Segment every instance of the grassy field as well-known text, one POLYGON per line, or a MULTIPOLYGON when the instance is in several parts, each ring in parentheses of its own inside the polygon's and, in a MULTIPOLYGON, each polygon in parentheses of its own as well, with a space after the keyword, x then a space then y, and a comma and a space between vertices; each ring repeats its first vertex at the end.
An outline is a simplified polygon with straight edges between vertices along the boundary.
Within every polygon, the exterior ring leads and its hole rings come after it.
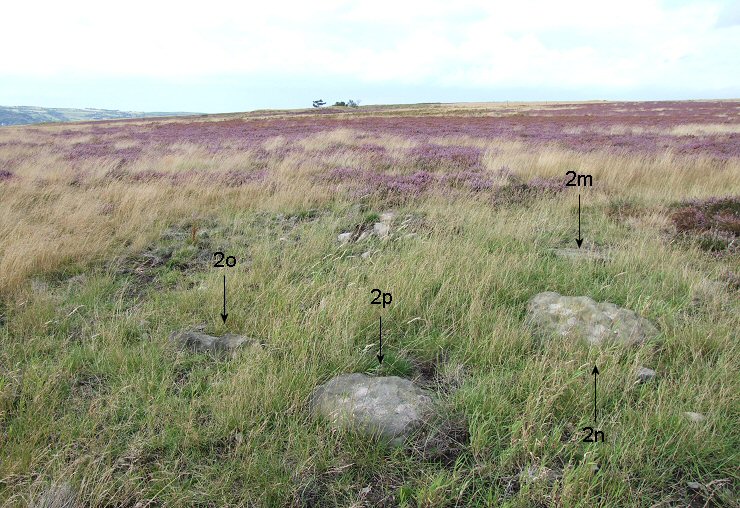
POLYGON ((1 128, 0 138, 0 506, 27 506, 53 485, 69 484, 82 507, 194 506, 504 506, 623 507, 740 506, 740 385, 739 366, 740 102, 431 105, 269 112, 213 117, 1 128), (339 373, 393 374, 414 379, 435 392, 446 423, 438 431, 451 435, 446 450, 431 452, 413 440, 398 449, 310 418, 307 402, 314 388, 339 373), (527 301, 542 290, 590 297, 629 308, 657 324, 660 336, 637 347, 588 347, 560 338, 537 338, 525 323, 527 301), (179 351, 169 339, 171 333, 195 327, 217 336, 229 332, 256 338, 263 346, 240 349, 234 356, 179 351), (553 256, 553 247, 576 247, 580 193, 584 247, 611 252, 610 262, 573 261, 553 256), (367 230, 385 212, 395 212, 390 237, 339 243, 338 234, 367 230), (583 443, 584 427, 593 425, 593 365, 599 367, 598 426, 605 434, 604 443, 583 443), (373 287, 393 293, 393 303, 383 311, 369 304, 373 287), (593 176, 593 187, 563 187, 568 170, 593 176), (377 365, 377 316, 383 315, 385 362, 377 365), (658 377, 646 384, 635 383, 637 366, 654 368, 658 377), (234 268, 214 268, 214 251, 236 257, 234 268), (228 278, 229 319, 221 321, 224 272, 228 278), (708 198, 731 197, 719 213, 708 198), (553 478, 527 476, 528 469, 552 471, 553 478), (688 410, 706 416, 698 424, 684 417, 688 410))

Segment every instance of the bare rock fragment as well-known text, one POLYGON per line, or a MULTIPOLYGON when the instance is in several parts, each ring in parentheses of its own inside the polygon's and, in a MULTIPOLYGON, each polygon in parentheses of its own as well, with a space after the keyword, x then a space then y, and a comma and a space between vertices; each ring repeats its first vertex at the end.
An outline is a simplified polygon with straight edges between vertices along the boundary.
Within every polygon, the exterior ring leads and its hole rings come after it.
POLYGON ((646 367, 638 367, 636 374, 637 380, 639 384, 643 384, 653 379, 657 375, 655 371, 646 367))
POLYGON ((393 212, 386 212, 380 215, 380 222, 383 223, 388 224, 392 223, 395 217, 395 213, 393 212))
POLYGON ((382 222, 374 223, 374 232, 379 238, 384 239, 388 237, 390 233, 390 224, 382 222))
POLYGON ((695 412, 684 412, 684 416, 690 421, 693 423, 699 423, 703 422, 706 418, 703 414, 695 412))
POLYGON ((333 427, 352 430, 379 437, 390 442, 394 446, 400 445, 410 433, 421 425, 435 411, 431 392, 418 387, 411 381, 394 376, 384 377, 372 377, 359 373, 339 375, 316 388, 311 398, 310 406, 312 415, 321 416, 330 421, 333 427))
POLYGON ((350 232, 346 232, 338 235, 337 240, 340 244, 346 244, 350 242, 352 237, 352 233, 350 232))
POLYGON ((591 345, 599 345, 603 343, 617 343, 627 345, 640 343, 658 334, 658 331, 652 323, 629 310, 608 302, 597 302, 587 296, 564 296, 554 292, 543 292, 534 296, 528 304, 527 321, 536 331, 545 336, 557 336, 582 340, 591 345))
POLYGON ((521 471, 520 476, 520 482, 534 482, 543 481, 549 484, 551 484, 562 478, 562 472, 543 466, 530 465, 521 471))

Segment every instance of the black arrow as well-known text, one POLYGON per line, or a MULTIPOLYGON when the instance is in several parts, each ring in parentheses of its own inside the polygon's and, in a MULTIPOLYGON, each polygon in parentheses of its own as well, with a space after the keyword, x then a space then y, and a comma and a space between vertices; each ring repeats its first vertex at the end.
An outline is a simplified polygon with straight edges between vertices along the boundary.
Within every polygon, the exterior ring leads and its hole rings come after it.
POLYGON ((583 240, 581 237, 581 198, 579 193, 578 198, 578 237, 576 240, 576 242, 579 248, 581 247, 583 240))
POLYGON ((596 424, 597 417, 596 396, 597 376, 599 373, 597 366, 594 366, 592 373, 594 376, 594 424, 596 424))
POLYGON ((221 313, 221 317, 224 323, 226 322, 228 315, 226 309, 226 277, 224 273, 223 280, 223 312, 221 313))
POLYGON ((376 355, 379 362, 382 365, 383 360, 384 356, 382 352, 382 317, 379 317, 379 343, 380 341, 379 349, 379 353, 376 355))

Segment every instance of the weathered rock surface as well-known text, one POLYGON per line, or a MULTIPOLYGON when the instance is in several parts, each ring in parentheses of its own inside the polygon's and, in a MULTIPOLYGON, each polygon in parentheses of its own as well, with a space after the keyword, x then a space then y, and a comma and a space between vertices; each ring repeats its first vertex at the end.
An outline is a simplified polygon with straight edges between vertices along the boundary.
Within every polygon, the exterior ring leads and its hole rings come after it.
POLYGON ((607 254, 596 250, 585 248, 558 248, 552 249, 552 253, 556 256, 574 261, 592 261, 605 263, 610 260, 610 256, 607 254))
POLYGON ((593 345, 611 342, 623 344, 636 344, 657 335, 658 331, 652 323, 633 312, 608 302, 597 302, 587 296, 564 296, 554 292, 544 292, 536 295, 529 301, 527 320, 539 333, 583 340, 593 345))
POLYGON ((352 238, 352 233, 350 232, 346 232, 338 235, 337 240, 340 244, 345 244, 350 242, 352 238))
POLYGON ((636 374, 637 380, 639 384, 643 384, 653 379, 656 375, 656 371, 653 370, 646 367, 638 367, 636 374))
POLYGON ((232 352, 238 348, 245 345, 259 345, 258 341, 244 336, 232 334, 226 334, 220 337, 212 336, 196 331, 188 330, 190 331, 174 332, 170 338, 178 347, 198 352, 232 352))
POLYGON ((326 417, 334 427, 348 429, 377 436, 388 441, 395 446, 402 444, 407 436, 432 414, 434 406, 431 392, 420 388, 410 381, 395 376, 383 377, 372 377, 359 373, 339 375, 317 388, 312 395, 310 406, 313 415, 326 417))
POLYGON ((79 505, 77 493, 69 483, 52 484, 36 501, 30 505, 34 508, 77 508, 79 505))

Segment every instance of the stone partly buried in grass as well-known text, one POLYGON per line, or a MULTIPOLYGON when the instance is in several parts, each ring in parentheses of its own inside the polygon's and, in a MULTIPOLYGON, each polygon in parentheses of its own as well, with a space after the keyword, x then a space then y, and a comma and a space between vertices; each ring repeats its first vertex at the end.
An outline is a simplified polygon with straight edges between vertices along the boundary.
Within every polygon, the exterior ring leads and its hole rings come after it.
POLYGON ((572 261, 589 261, 603 263, 610 261, 610 255, 606 253, 593 249, 583 248, 557 248, 552 250, 552 252, 555 256, 572 261))
POLYGON ((388 442, 393 446, 400 446, 408 436, 429 418, 433 417, 434 407, 432 393, 417 386, 411 381, 394 376, 384 377, 372 377, 359 373, 339 375, 316 389, 311 397, 310 406, 312 415, 326 418, 334 428, 351 430, 378 437, 388 442))
POLYGON ((180 349, 198 352, 227 353, 233 352, 239 348, 246 345, 261 345, 254 339, 240 335, 230 334, 226 334, 220 337, 212 336, 196 331, 184 331, 182 332, 175 332, 170 336, 170 340, 177 345, 180 349))
POLYGON ((529 301, 527 320, 540 334, 548 336, 554 335, 583 340, 592 345, 599 345, 603 343, 615 343, 627 345, 638 344, 658 334, 658 331, 654 325, 632 311, 607 302, 597 302, 587 296, 564 296, 554 292, 544 292, 536 295, 529 301))

